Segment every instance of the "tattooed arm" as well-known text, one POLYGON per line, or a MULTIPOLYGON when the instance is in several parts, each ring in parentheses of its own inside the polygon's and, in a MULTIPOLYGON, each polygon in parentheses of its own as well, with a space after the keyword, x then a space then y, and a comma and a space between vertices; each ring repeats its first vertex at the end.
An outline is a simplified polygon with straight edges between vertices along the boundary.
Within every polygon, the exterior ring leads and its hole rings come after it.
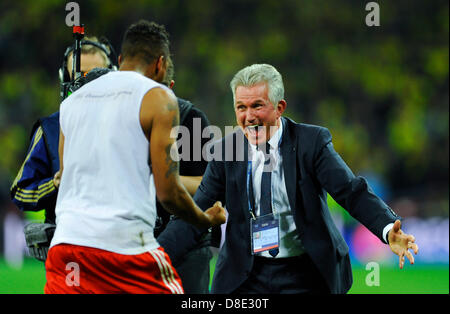
POLYGON ((177 100, 175 96, 169 92, 160 88, 154 88, 147 93, 143 99, 140 114, 140 120, 142 128, 150 143, 150 157, 154 178, 157 197, 165 209, 171 213, 198 227, 208 227, 220 224, 225 222, 225 217, 224 210, 220 204, 216 204, 208 210, 204 212, 197 206, 181 182, 179 175, 179 163, 173 160, 178 156, 176 145, 173 145, 176 139, 170 137, 171 129, 179 124, 179 116, 177 100))

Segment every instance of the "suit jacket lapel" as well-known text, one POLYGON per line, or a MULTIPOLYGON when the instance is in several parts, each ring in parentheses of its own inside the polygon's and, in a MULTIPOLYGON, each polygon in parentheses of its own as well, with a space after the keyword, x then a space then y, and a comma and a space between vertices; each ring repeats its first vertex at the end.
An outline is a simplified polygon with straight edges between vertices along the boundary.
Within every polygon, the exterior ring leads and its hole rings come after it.
POLYGON ((233 162, 234 170, 234 176, 235 174, 234 180, 237 188, 238 194, 241 204, 241 206, 244 211, 244 215, 250 220, 251 215, 249 211, 249 198, 247 190, 247 178, 248 156, 248 152, 249 146, 248 140, 244 137, 244 161, 237 161, 233 162))
POLYGON ((289 122, 283 117, 283 129, 282 142, 280 146, 281 154, 283 161, 283 167, 285 179, 285 184, 291 209, 295 214, 296 202, 297 173, 296 169, 297 147, 297 141, 295 135, 292 134, 290 128, 286 126, 289 122))

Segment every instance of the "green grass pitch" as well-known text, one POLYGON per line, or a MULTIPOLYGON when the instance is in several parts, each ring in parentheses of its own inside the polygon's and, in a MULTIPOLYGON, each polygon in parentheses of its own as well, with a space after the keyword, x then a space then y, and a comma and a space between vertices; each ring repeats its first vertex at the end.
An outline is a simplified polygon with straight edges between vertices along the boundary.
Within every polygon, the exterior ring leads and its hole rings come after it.
MULTIPOLYGON (((380 265, 379 286, 367 286, 365 279, 369 272, 365 270, 364 266, 353 265, 353 271, 354 283, 349 293, 358 294, 449 294, 449 265, 412 265, 406 264, 403 270, 397 268, 380 265)), ((15 269, 7 266, 3 259, 0 259, 0 294, 42 294, 45 281, 45 272, 43 263, 27 258, 24 263, 21 269, 15 269)), ((211 262, 211 272, 214 272, 215 258, 211 262)))

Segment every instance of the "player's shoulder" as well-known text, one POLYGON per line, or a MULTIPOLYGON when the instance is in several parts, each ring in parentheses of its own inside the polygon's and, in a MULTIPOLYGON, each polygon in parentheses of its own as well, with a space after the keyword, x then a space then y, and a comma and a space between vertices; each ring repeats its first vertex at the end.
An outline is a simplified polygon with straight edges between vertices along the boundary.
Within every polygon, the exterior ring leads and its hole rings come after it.
POLYGON ((141 108, 141 113, 145 113, 149 114, 153 116, 158 116, 161 114, 166 114, 167 112, 178 111, 178 107, 177 103, 176 98, 171 91, 163 88, 153 88, 148 90, 142 99, 141 108))

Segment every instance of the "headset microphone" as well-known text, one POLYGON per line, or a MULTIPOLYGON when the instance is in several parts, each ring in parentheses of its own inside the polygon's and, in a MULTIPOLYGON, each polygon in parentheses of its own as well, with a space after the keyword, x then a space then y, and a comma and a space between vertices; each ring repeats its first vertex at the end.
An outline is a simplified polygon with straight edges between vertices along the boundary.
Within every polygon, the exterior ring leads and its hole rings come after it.
POLYGON ((84 37, 84 26, 83 24, 80 26, 74 26, 73 29, 73 33, 75 40, 74 53, 72 68, 72 78, 74 78, 74 80, 78 79, 81 75, 81 41, 84 37))
POLYGON ((88 45, 96 47, 106 55, 108 59, 108 70, 117 70, 117 66, 115 65, 117 58, 116 54, 112 46, 105 37, 100 38, 99 42, 84 39, 84 26, 73 26, 73 34, 75 41, 73 45, 68 47, 65 52, 63 62, 61 68, 59 69, 60 91, 61 101, 70 95, 70 93, 79 88, 84 81, 79 78, 82 77, 81 69, 81 47, 88 45), (73 52, 72 65, 72 80, 67 67, 68 57, 71 52, 73 52))

